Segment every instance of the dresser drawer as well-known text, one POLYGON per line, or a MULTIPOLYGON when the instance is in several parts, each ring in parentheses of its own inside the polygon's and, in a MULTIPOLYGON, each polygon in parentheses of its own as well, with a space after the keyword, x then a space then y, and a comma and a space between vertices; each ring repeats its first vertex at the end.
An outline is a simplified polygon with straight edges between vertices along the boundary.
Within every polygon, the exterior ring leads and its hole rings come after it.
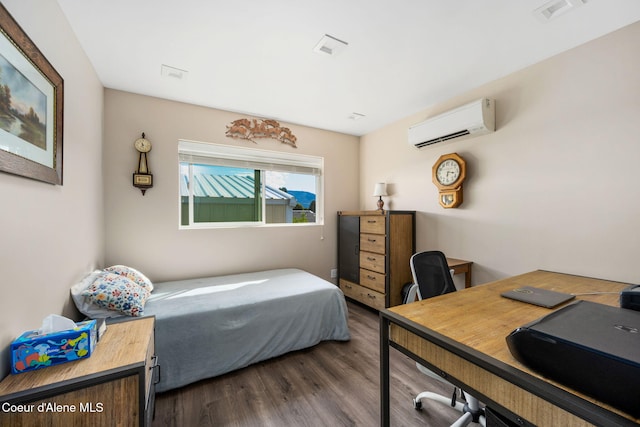
POLYGON ((385 254, 386 239, 384 235, 370 234, 364 234, 364 233, 360 235, 360 251, 372 252, 380 254, 385 254))
POLYGON ((385 274, 385 255, 375 253, 360 251, 360 267, 369 270, 380 273, 385 274))
POLYGON ((385 286, 386 276, 383 274, 368 270, 364 269, 360 269, 360 279, 359 281, 360 285, 379 292, 385 294, 385 286))
POLYGON ((346 296, 378 310, 381 310, 385 308, 385 295, 383 294, 367 288, 347 281, 340 281, 340 287, 345 295, 346 296))
POLYGON ((384 235, 386 227, 385 218, 384 216, 360 216, 360 232, 363 233, 381 234, 384 235))

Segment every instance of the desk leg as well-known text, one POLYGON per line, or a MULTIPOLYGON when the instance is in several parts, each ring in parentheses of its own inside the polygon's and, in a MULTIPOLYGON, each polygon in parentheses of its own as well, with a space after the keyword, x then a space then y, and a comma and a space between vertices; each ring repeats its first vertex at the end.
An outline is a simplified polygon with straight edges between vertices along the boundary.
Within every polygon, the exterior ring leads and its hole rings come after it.
POLYGON ((389 322, 381 313, 380 318, 380 400, 381 417, 380 422, 381 427, 390 427, 390 403, 389 388, 390 384, 389 365, 389 322))

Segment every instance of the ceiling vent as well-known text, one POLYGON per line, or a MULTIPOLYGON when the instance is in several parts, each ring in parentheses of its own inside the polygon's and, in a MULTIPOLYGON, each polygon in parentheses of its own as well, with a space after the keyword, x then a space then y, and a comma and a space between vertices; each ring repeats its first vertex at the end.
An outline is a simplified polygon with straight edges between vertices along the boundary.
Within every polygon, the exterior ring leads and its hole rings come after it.
POLYGON ((534 10, 533 13, 541 22, 548 22, 574 9, 587 3, 588 0, 553 0, 546 3, 542 6, 534 10))
POLYGON ((313 50, 318 53, 326 54, 330 56, 335 56, 347 47, 348 43, 327 34, 325 34, 316 45, 313 50))
POLYGON ((162 64, 161 69, 161 73, 162 77, 174 79, 181 80, 185 79, 188 74, 188 71, 162 64))

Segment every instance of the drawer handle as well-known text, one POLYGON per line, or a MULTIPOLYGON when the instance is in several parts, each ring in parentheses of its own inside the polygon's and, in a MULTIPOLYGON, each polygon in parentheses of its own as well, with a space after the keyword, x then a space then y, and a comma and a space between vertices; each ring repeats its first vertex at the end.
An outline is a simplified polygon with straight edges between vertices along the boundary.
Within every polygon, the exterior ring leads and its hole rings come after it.
POLYGON ((372 261, 376 261, 376 258, 374 257, 367 257, 367 260, 372 261))
POLYGON ((375 295, 367 294, 368 298, 372 299, 376 299, 376 296, 375 295))
POLYGON ((151 355, 151 364, 148 368, 149 370, 153 370, 156 366, 159 366, 158 361, 158 357, 157 355, 153 355, 152 357, 151 355))
POLYGON ((377 220, 368 220, 367 222, 371 224, 373 223, 377 223, 377 220))
POLYGON ((344 285, 344 287, 348 289, 352 289, 352 286, 350 285, 344 285))
POLYGON ((368 238, 368 241, 374 243, 376 242, 376 239, 374 239, 368 238))
POLYGON ((376 280, 376 277, 375 276, 367 275, 367 278, 371 280, 376 280))
POLYGON ((161 378, 161 367, 159 363, 158 362, 158 356, 154 355, 153 357, 152 355, 152 366, 149 367, 149 370, 156 372, 157 372, 157 375, 152 374, 154 378, 154 384, 158 384, 160 382, 161 378))

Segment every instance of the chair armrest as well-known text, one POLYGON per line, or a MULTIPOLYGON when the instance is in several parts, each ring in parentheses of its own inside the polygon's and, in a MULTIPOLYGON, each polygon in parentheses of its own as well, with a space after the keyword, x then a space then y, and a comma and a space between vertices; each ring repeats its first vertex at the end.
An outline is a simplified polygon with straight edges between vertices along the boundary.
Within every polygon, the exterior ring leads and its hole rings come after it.
POLYGON ((410 303, 416 301, 416 298, 420 299, 418 292, 419 292, 418 284, 412 284, 407 293, 407 295, 403 303, 404 304, 410 303))

